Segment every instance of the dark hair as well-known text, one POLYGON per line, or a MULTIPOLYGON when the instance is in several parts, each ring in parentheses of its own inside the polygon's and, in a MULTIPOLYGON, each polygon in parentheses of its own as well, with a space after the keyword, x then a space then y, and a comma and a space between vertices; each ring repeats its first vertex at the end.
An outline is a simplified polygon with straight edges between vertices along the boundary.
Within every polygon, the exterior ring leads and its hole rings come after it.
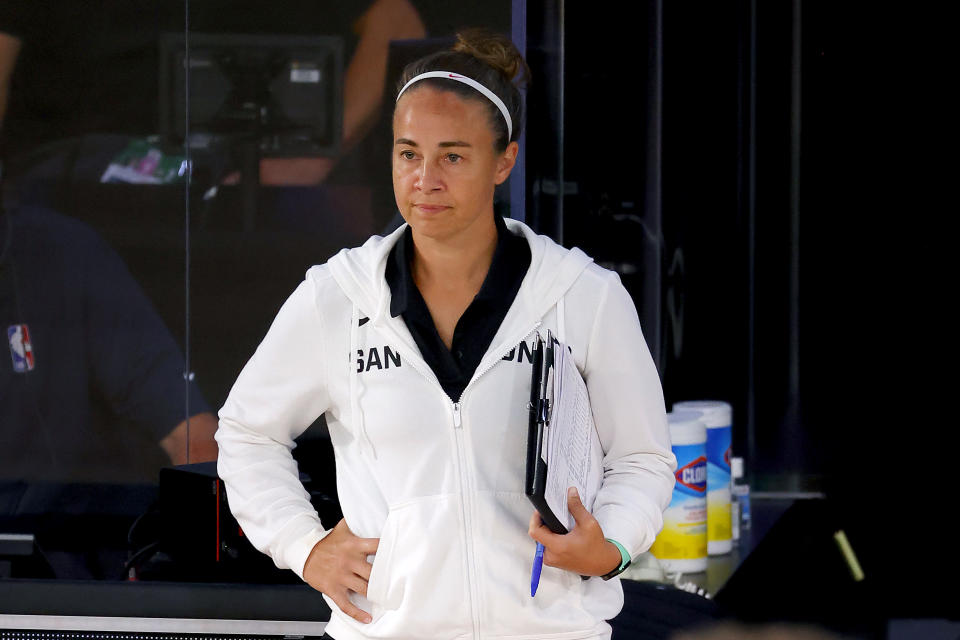
POLYGON ((405 67, 396 89, 396 94, 414 77, 430 71, 449 71, 471 78, 488 88, 504 102, 512 120, 512 134, 508 140, 507 125, 499 109, 495 104, 473 88, 458 81, 441 78, 429 78, 419 81, 407 90, 411 91, 422 85, 455 93, 464 99, 480 101, 486 105, 491 126, 495 134, 495 148, 502 152, 510 142, 518 139, 522 128, 523 106, 519 87, 529 83, 530 71, 521 54, 508 38, 485 29, 476 28, 463 31, 457 34, 457 41, 451 49, 431 54, 412 62, 405 67))

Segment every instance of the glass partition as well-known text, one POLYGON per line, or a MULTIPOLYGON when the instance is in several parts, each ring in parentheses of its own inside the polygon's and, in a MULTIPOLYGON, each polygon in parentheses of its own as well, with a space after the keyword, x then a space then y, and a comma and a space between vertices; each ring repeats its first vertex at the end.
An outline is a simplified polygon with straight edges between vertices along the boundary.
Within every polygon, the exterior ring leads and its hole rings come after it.
MULTIPOLYGON (((483 26, 510 35, 513 29, 511 0, 450 3, 412 0, 343 2, 223 0, 102 0, 95 2, 5 0, 0 6, 0 137, 2 141, 3 209, 0 242, 0 315, 9 345, 9 364, 0 368, 0 535, 18 544, 0 546, 0 578, 285 582, 295 577, 279 573, 264 556, 255 555, 240 531, 219 528, 230 516, 215 471, 215 414, 281 305, 311 266, 398 224, 390 177, 390 121, 396 80, 406 62, 449 44, 460 27, 483 26)), ((306 482, 325 521, 339 517, 332 471, 332 455, 321 418, 301 439, 296 453, 306 482)), ((509 208, 509 186, 504 186, 497 203, 509 208)))

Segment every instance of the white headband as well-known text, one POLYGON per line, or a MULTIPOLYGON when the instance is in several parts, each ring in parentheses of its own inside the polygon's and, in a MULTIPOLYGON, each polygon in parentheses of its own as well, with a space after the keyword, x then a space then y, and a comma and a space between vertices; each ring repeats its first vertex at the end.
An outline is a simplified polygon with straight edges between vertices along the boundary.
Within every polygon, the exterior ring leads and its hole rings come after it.
POLYGON ((512 121, 506 106, 498 96, 486 87, 473 79, 448 71, 429 71, 416 76, 406 83, 397 95, 397 101, 407 88, 419 81, 428 78, 442 78, 451 79, 465 84, 473 88, 481 93, 497 106, 504 118, 508 129, 508 142, 512 136, 512 121))

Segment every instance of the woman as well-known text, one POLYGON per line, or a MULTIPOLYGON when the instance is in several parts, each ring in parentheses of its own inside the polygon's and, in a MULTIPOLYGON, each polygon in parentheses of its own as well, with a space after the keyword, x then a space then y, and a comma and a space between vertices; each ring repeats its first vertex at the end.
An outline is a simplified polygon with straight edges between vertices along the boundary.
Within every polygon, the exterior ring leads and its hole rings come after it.
POLYGON ((455 49, 423 58, 406 68, 394 113, 393 179, 397 205, 407 224, 387 237, 377 237, 308 271, 239 377, 221 413, 219 467, 234 512, 253 543, 323 593, 333 612, 326 633, 335 638, 604 638, 611 633, 607 622, 623 605, 619 582, 579 576, 610 576, 653 542, 672 491, 674 467, 658 376, 641 333, 634 305, 615 274, 597 267, 579 250, 568 251, 519 223, 493 215, 493 188, 508 178, 517 154, 522 101, 512 81, 526 66, 507 39, 473 32, 461 36, 455 49), (530 374, 529 346, 536 332, 548 329, 570 344, 589 391, 604 455, 604 480, 590 515, 573 495, 569 504, 578 521, 571 533, 558 537, 541 526, 523 491, 530 374), (334 447, 343 521, 325 531, 300 484, 290 451, 294 437, 324 413, 334 447), (529 591, 534 538, 545 545, 544 567, 536 598, 529 591))

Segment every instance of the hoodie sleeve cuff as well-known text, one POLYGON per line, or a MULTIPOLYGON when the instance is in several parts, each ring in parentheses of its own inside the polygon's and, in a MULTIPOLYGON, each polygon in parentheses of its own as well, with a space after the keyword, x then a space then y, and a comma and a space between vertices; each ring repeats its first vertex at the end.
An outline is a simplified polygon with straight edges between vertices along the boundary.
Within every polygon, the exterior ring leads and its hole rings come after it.
POLYGON ((635 558, 642 553, 648 550, 653 543, 662 521, 645 523, 638 521, 636 517, 628 513, 623 509, 612 506, 607 506, 594 515, 600 524, 605 538, 614 540, 625 548, 631 558, 635 558), (658 527, 656 532, 654 526, 658 527))
POLYGON ((316 544, 330 533, 330 530, 325 531, 319 527, 310 531, 298 539, 292 542, 283 552, 283 559, 285 564, 292 570, 303 580, 303 576, 305 564, 309 556, 316 544))

